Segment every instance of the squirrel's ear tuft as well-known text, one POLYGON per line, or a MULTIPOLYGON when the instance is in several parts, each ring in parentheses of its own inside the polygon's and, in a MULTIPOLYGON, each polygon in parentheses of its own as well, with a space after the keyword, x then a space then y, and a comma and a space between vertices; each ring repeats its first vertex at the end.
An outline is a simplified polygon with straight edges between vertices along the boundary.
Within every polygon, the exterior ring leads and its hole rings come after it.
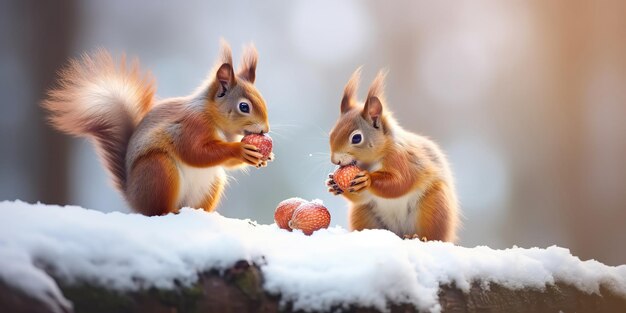
POLYGON ((356 102, 356 93, 358 89, 360 78, 362 66, 360 66, 354 71, 344 89, 343 97, 341 103, 341 113, 343 114, 351 110, 355 106, 356 102))
POLYGON ((238 76, 242 79, 254 84, 255 79, 255 75, 258 58, 258 53, 253 43, 251 43, 246 47, 245 46, 244 51, 241 65, 238 72, 238 76))
POLYGON ((380 70, 377 74, 370 87, 368 91, 368 95, 367 98, 376 97, 380 99, 384 99, 384 92, 385 78, 387 74, 387 70, 380 70))
POLYGON ((371 85, 369 89, 367 99, 365 102, 364 107, 362 112, 362 116, 374 126, 372 127, 379 128, 380 126, 380 119, 382 115, 383 111, 384 91, 384 82, 386 74, 386 71, 380 70, 371 85))
POLYGON ((232 61, 232 51, 230 46, 228 42, 222 38, 220 40, 220 47, 221 45, 220 52, 220 58, 218 62, 220 62, 223 64, 229 64, 232 66, 233 62, 232 61))

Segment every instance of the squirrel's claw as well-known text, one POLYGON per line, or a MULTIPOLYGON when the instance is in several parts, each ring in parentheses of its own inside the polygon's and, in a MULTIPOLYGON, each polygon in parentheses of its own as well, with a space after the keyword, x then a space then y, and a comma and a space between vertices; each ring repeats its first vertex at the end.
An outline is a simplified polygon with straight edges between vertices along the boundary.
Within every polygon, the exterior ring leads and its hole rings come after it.
POLYGON ((327 191, 333 194, 336 195, 342 194, 343 192, 338 186, 335 181, 331 178, 331 179, 326 180, 326 186, 329 187, 327 191))
POLYGON ((335 181, 331 179, 328 179, 326 182, 326 186, 333 188, 337 190, 341 190, 335 181))
POLYGON ((335 195, 338 195, 343 193, 343 191, 341 191, 341 190, 330 187, 329 189, 328 187, 328 192, 329 192, 335 195))
POLYGON ((414 234, 412 235, 404 235, 403 238, 405 240, 411 240, 418 239, 419 241, 426 242, 428 241, 427 237, 423 236, 421 238, 418 234, 414 234))

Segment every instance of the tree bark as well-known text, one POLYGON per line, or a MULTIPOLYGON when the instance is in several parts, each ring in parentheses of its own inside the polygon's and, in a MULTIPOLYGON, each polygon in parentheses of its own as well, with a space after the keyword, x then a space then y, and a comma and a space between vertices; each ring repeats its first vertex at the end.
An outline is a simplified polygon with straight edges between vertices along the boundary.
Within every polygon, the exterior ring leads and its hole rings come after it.
MULTIPOLYGON (((65 283, 61 280, 57 279, 63 293, 73 304, 73 312, 88 312, 92 313, 107 312, 152 312, 156 313, 189 312, 256 312, 260 313, 281 312, 296 312, 290 304, 280 305, 280 295, 272 295, 265 292, 262 287, 262 276, 259 268, 244 261, 240 261, 223 273, 212 271, 201 274, 198 281, 191 286, 179 286, 171 290, 165 290, 153 288, 129 292, 114 291, 101 286, 95 286, 86 282, 65 283)), ((465 293, 454 286, 442 286, 439 295, 442 312, 448 313, 475 312, 626 312, 626 298, 616 295, 605 289, 601 290, 600 294, 587 294, 577 288, 563 283, 547 286, 543 289, 526 288, 514 290, 495 284, 486 285, 476 281, 472 286, 469 292, 465 293)), ((41 303, 30 299, 27 295, 13 290, 0 282, 0 312, 28 312, 43 313, 54 312, 41 303)), ((389 311, 393 313, 421 312, 410 304, 388 303, 389 311)), ((340 311, 358 313, 380 312, 373 308, 358 307, 358 303, 340 311)))

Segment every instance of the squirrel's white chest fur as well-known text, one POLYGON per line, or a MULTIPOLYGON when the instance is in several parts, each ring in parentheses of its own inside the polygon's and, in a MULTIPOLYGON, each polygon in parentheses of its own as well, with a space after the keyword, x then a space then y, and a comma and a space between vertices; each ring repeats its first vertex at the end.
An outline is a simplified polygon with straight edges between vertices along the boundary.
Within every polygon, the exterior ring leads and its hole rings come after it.
POLYGON ((177 166, 179 174, 179 190, 177 203, 180 208, 184 206, 197 208, 201 206, 208 195, 216 191, 214 189, 215 184, 225 180, 225 172, 223 168, 218 166, 203 168, 189 166, 181 162, 177 162, 177 166))
MULTIPOLYGON (((374 195, 369 191, 365 191, 364 202, 370 204, 375 215, 383 227, 395 233, 400 236, 407 235, 412 235, 418 233, 419 229, 417 229, 416 223, 418 211, 418 202, 421 198, 423 194, 423 190, 417 189, 398 198, 385 198, 374 195)), ((379 162, 367 167, 371 171, 377 171, 383 166, 379 162)))
POLYGON ((383 198, 370 193, 367 197, 377 218, 384 224, 383 226, 393 232, 401 236, 406 235, 411 235, 415 234, 420 230, 416 228, 416 223, 418 211, 418 202, 422 195, 422 190, 416 190, 401 197, 393 198, 383 198))
MULTIPOLYGON (((206 167, 194 167, 179 161, 176 164, 179 174, 179 190, 177 202, 177 207, 188 207, 199 208, 207 197, 216 191, 214 190, 216 183, 220 183, 226 179, 225 171, 222 166, 206 167)), ((224 133, 218 130, 219 139, 226 140, 224 133)))

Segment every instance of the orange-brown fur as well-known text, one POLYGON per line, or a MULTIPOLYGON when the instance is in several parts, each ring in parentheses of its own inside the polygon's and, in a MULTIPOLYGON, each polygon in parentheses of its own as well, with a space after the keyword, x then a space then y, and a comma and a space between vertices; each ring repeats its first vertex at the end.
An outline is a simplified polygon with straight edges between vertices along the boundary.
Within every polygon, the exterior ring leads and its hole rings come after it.
MULTIPOLYGON (((350 209, 350 213, 348 217, 349 224, 351 230, 356 231, 367 229, 375 229, 384 228, 384 224, 383 226, 372 213, 371 210, 372 210, 371 205, 367 204, 363 205, 357 205, 353 204, 350 209)), ((346 197, 348 196, 346 193, 346 197)))
POLYGON ((53 125, 62 131, 75 136, 82 136, 88 133, 93 138, 98 153, 101 159, 106 166, 116 187, 121 190, 125 184, 125 166, 124 162, 128 141, 133 130, 145 115, 153 107, 155 89, 153 77, 148 73, 143 76, 139 70, 138 61, 134 59, 129 66, 126 61, 126 57, 122 56, 120 65, 116 65, 109 53, 103 50, 98 50, 92 56, 85 54, 78 60, 71 60, 68 66, 60 72, 57 88, 50 91, 47 98, 42 104, 50 113, 50 120, 53 125), (94 118, 92 110, 95 106, 82 109, 90 96, 90 85, 105 85, 120 81, 118 77, 124 77, 126 83, 133 91, 126 97, 118 97, 111 95, 110 102, 114 102, 107 108, 107 114, 94 118))
POLYGON ((178 173, 168 153, 158 152, 142 156, 135 164, 130 173, 127 187, 125 191, 126 197, 129 202, 138 212, 148 216, 166 214, 173 211, 175 207, 179 182, 178 173))
POLYGON ((330 193, 343 195, 350 202, 349 223, 352 230, 372 229, 376 228, 389 229, 400 236, 426 238, 430 240, 455 241, 458 222, 458 209, 452 176, 445 157, 434 142, 424 137, 413 134, 402 129, 387 110, 383 92, 384 74, 380 72, 370 87, 366 101, 360 106, 356 100, 356 93, 360 72, 359 68, 353 75, 344 89, 344 96, 341 102, 341 115, 330 135, 331 157, 333 163, 344 165, 354 162, 363 170, 352 182, 353 186, 348 190, 343 191, 338 188, 332 178, 327 181, 330 193), (352 136, 361 135, 362 141, 356 144, 352 142, 352 136))
POLYGON ((93 56, 86 55, 79 61, 71 61, 69 67, 62 72, 59 87, 51 91, 48 99, 44 101, 44 106, 50 111, 53 124, 59 129, 68 133, 93 139, 104 162, 114 178, 115 184, 135 211, 148 215, 160 215, 178 211, 183 206, 202 208, 208 211, 214 210, 222 194, 226 178, 222 168, 246 165, 266 166, 257 148, 240 142, 241 137, 247 132, 269 132, 266 104, 263 98, 254 86, 257 57, 256 50, 251 46, 245 51, 243 61, 238 73, 234 72, 230 47, 224 42, 222 52, 216 68, 205 82, 190 96, 163 100, 155 104, 154 95, 154 86, 140 76, 136 62, 129 70, 124 63, 117 67, 108 52, 100 51, 93 56), (243 101, 251 107, 248 112, 242 110, 240 105, 243 101))
POLYGON ((207 194, 198 207, 203 209, 209 212, 214 211, 216 207, 220 200, 225 186, 225 182, 221 181, 220 182, 216 182, 211 186, 212 192, 207 194))
POLYGON ((445 182, 435 182, 428 188, 419 203, 419 217, 417 220, 420 226, 419 238, 426 238, 432 240, 443 240, 449 238, 455 238, 455 223, 450 223, 451 219, 455 221, 456 217, 450 215, 455 213, 449 206, 450 203, 456 201, 449 187, 445 182))
POLYGON ((204 126, 209 122, 206 119, 199 116, 186 116, 180 121, 181 133, 185 136, 180 136, 179 140, 174 140, 173 148, 182 161, 190 165, 198 167, 205 167, 219 165, 230 159, 236 158, 240 154, 240 150, 241 145, 237 142, 225 142, 218 139, 215 131, 211 132, 207 131, 204 126))

